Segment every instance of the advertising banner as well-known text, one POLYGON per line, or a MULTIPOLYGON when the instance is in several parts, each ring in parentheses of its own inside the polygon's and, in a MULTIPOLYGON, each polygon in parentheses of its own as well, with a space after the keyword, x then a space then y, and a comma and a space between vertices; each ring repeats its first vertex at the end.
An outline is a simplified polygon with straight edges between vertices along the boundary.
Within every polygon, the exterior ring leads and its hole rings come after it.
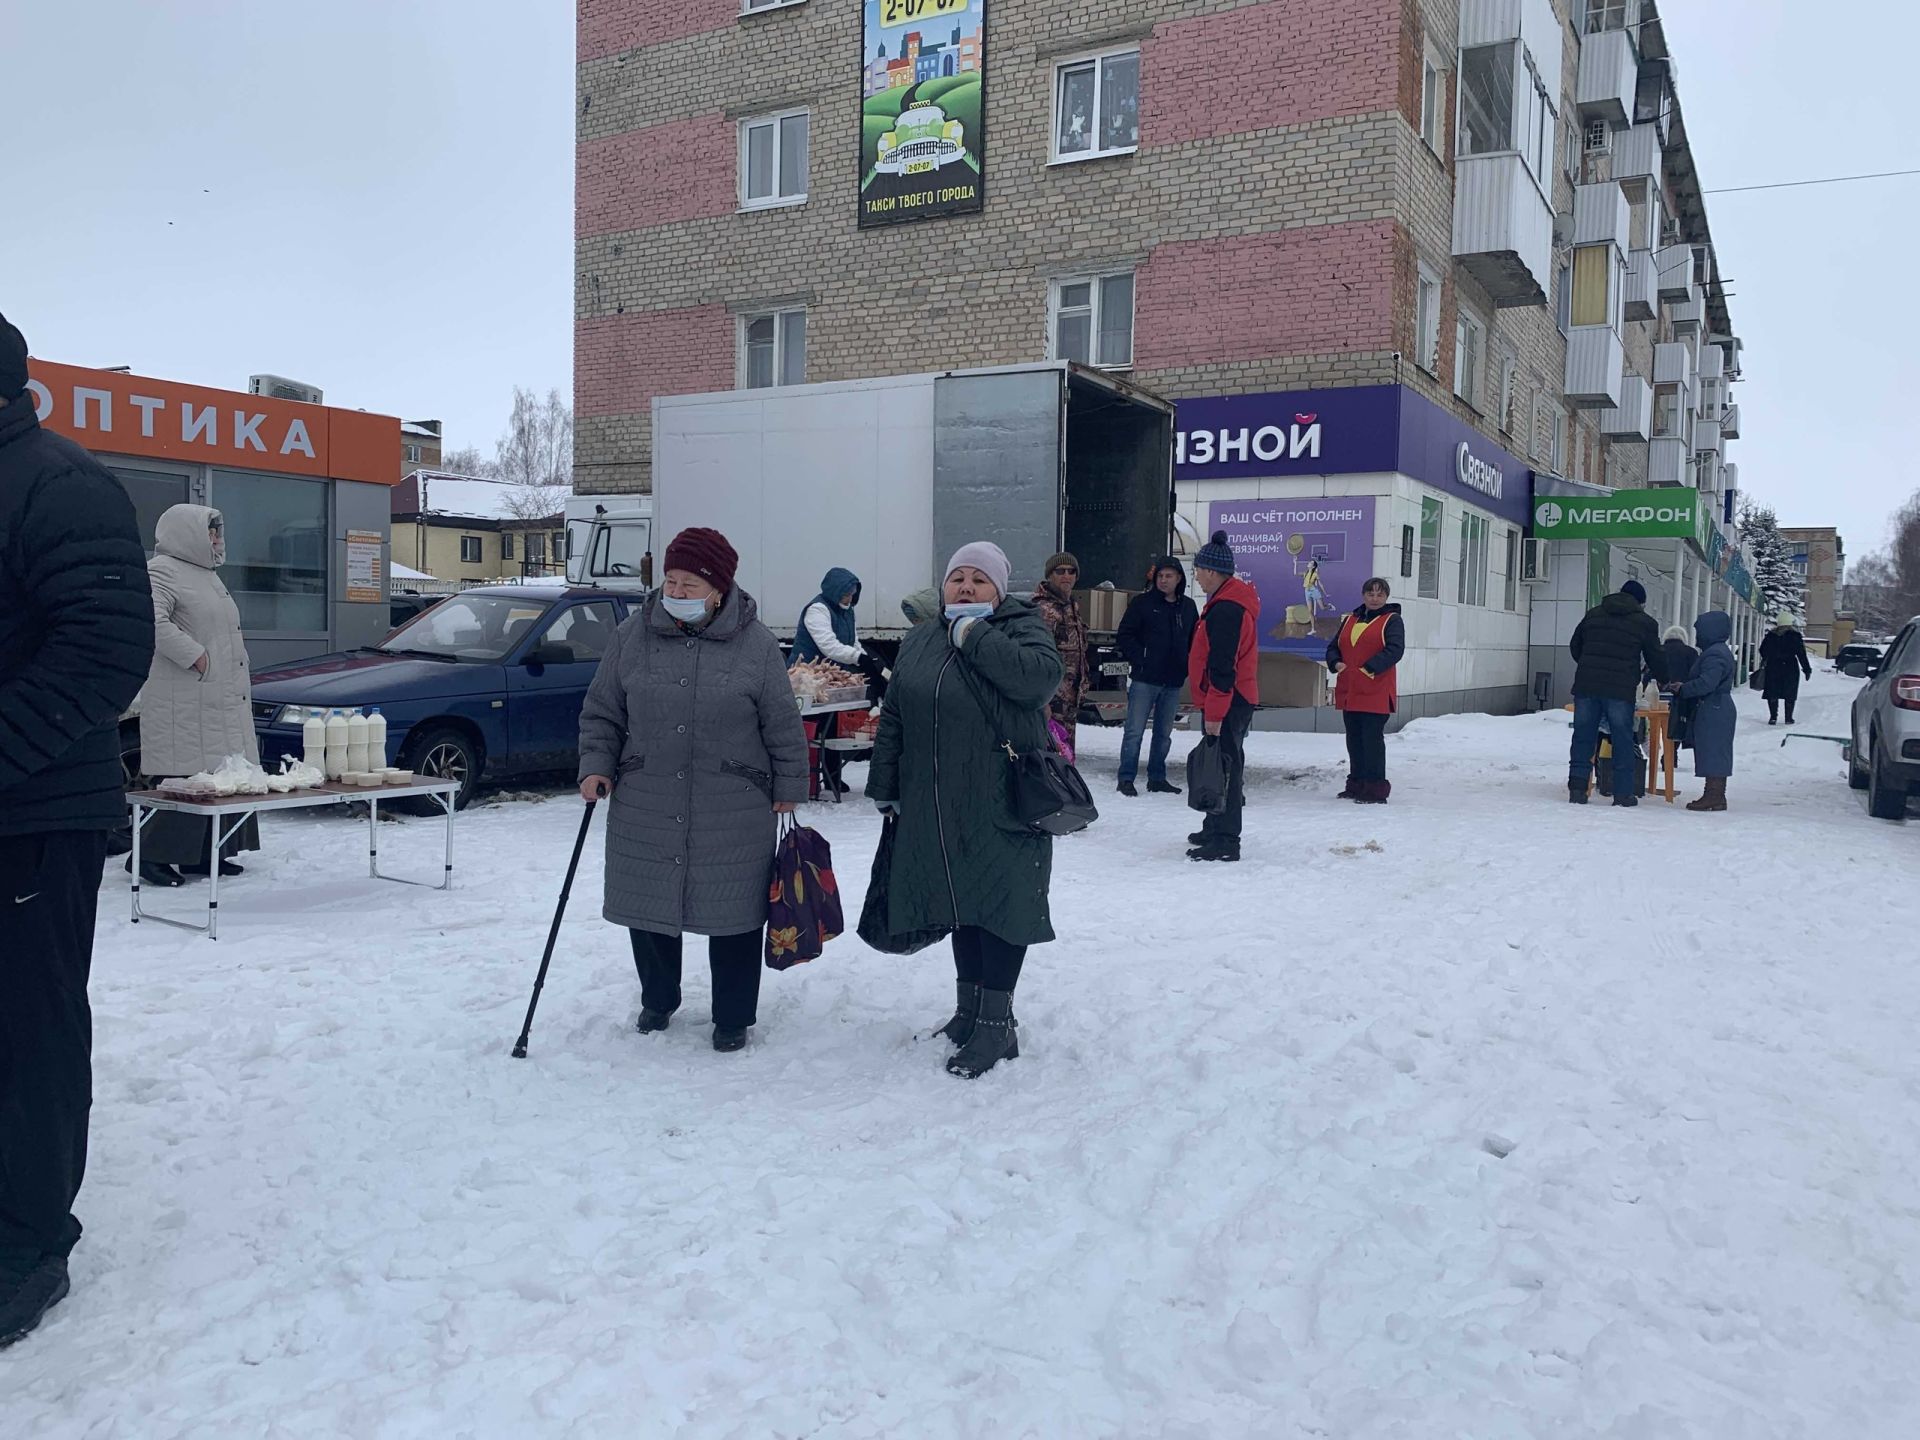
POLYGON ((1372 573, 1376 504, 1374 496, 1332 499, 1219 501, 1209 505, 1208 535, 1224 529, 1240 575, 1253 583, 1262 598, 1259 645, 1262 652, 1292 654, 1321 660, 1342 616, 1359 606, 1363 583, 1372 573))
POLYGON ((1656 491, 1632 491, 1601 497, 1534 496, 1532 529, 1538 539, 1602 539, 1657 538, 1697 539, 1699 535, 1699 509, 1696 493, 1686 489, 1664 489, 1656 491))
POLYGON ((984 45, 986 0, 864 0, 862 40, 863 91, 858 225, 865 228, 931 217, 981 211, 984 205, 984 45))
POLYGON ((345 535, 346 555, 346 589, 345 598, 348 603, 378 603, 386 598, 381 575, 381 561, 384 538, 376 531, 348 530, 345 535))

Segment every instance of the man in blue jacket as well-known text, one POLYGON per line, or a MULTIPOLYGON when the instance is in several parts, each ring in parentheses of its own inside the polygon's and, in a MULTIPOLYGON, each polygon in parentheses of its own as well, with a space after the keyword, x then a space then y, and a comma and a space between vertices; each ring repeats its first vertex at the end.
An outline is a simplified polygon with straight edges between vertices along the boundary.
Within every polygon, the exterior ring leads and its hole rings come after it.
POLYGON ((0 316, 0 907, 6 934, 0 960, 0 1348, 24 1337, 68 1290, 67 1260, 82 1231, 71 1210, 84 1173, 91 1092, 91 1018, 86 991, 107 832, 125 819, 117 723, 147 677, 154 645, 153 605, 134 510, 121 484, 76 444, 41 429, 28 385, 26 344, 20 333, 0 316))
POLYGON ((1180 795, 1180 789, 1168 781, 1167 767, 1180 693, 1186 681, 1191 644, 1198 617, 1197 606, 1186 595, 1186 574, 1176 559, 1163 555, 1156 560, 1152 587, 1130 601, 1117 632, 1117 646, 1131 667, 1128 689, 1128 706, 1119 768, 1118 793, 1134 798, 1141 742, 1150 719, 1154 730, 1148 763, 1148 792, 1180 795))

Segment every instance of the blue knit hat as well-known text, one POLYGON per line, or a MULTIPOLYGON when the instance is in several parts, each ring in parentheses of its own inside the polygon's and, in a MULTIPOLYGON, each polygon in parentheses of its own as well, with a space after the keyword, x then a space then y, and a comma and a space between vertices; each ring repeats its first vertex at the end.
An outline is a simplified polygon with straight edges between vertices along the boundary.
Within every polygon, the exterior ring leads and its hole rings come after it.
POLYGON ((1196 569, 1205 569, 1231 576, 1236 573, 1235 558, 1229 546, 1227 533, 1223 530, 1214 532, 1209 543, 1200 549, 1193 562, 1196 569))

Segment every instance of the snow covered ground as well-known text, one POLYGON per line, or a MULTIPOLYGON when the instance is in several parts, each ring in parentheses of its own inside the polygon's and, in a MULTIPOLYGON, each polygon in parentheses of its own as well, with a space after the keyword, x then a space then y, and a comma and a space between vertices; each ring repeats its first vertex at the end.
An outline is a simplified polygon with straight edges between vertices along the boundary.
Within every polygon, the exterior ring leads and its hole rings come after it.
MULTIPOLYGON (((688 1005, 665 1035, 639 1037, 625 936, 597 920, 599 823, 525 1062, 509 1056, 580 810, 562 795, 485 805, 460 819, 458 892, 449 896, 360 881, 362 830, 345 817, 272 819, 250 875, 224 889, 221 942, 125 923, 125 877, 109 869, 95 969, 97 1105, 73 1296, 0 1361, 0 1428, 14 1436, 1345 1437, 1910 1437, 1920 1432, 1920 985, 1920 826, 1874 823, 1843 782, 1837 746, 1780 741, 1746 691, 1730 814, 1566 805, 1566 715, 1421 721, 1390 742, 1391 807, 1335 802, 1342 767, 1337 737, 1256 736, 1245 863, 1189 865, 1180 802, 1109 795, 1118 733, 1082 734, 1107 815, 1057 852, 1054 945, 1034 952, 1020 996, 1024 1057, 968 1085, 921 1035, 951 1006, 947 952, 882 958, 846 937, 811 967, 766 978, 759 1028, 742 1056, 710 1051, 704 966, 690 964, 688 1005)), ((868 806, 812 807, 856 907, 878 828, 868 806)), ((383 865, 432 870, 439 830, 419 820, 384 835, 383 865)), ((1818 675, 1799 729, 1840 734, 1854 682, 1818 675)))

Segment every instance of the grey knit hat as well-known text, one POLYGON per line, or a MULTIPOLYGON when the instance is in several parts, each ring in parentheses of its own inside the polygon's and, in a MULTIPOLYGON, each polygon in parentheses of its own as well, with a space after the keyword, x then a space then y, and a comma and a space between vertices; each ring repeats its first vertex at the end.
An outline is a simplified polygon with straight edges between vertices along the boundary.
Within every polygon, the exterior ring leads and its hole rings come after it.
POLYGON ((1228 544, 1227 534, 1224 530, 1214 531, 1209 543, 1200 549, 1193 562, 1196 569, 1210 570, 1230 576, 1236 573, 1234 554, 1228 544))

